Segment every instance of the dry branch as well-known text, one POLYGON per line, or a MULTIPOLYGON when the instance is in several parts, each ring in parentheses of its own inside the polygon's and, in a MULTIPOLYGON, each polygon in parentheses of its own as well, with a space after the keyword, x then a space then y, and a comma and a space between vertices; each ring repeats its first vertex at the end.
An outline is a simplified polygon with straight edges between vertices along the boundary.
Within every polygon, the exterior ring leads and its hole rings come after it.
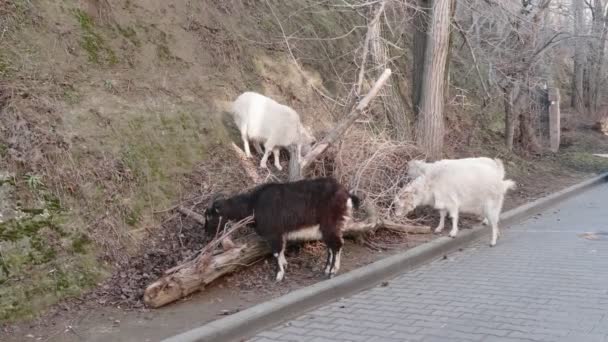
POLYGON ((297 180, 301 178, 302 171, 309 167, 330 145, 336 142, 359 117, 367 107, 373 98, 375 97, 391 75, 391 69, 387 68, 378 79, 373 86, 370 91, 348 115, 337 124, 335 128, 318 143, 313 148, 300 162, 299 168, 290 167, 289 181, 297 180))
POLYGON ((313 149, 305 156, 301 163, 301 168, 304 170, 321 154, 333 143, 341 137, 355 120, 360 116, 371 101, 375 97, 391 75, 391 69, 387 68, 376 82, 370 91, 361 101, 354 110, 349 113, 322 141, 315 145, 313 149))
MULTIPOLYGON (((271 251, 264 241, 257 236, 253 236, 238 244, 219 251, 208 249, 200 253, 195 259, 188 261, 169 270, 158 280, 148 286, 144 293, 144 302, 149 306, 155 308, 163 306, 202 289, 215 280, 223 276, 237 271, 240 267, 247 266, 269 255, 271 251)), ((415 234, 430 233, 430 227, 398 224, 379 219, 375 213, 375 209, 370 205, 366 205, 367 220, 359 222, 350 221, 343 229, 344 237, 351 237, 370 232, 382 227, 397 231, 415 234)), ((315 241, 322 239, 320 233, 315 236, 311 236, 309 240, 299 240, 296 242, 315 241)), ((225 234, 215 240, 221 241, 227 238, 229 234, 225 234)), ((232 231, 239 225, 234 225, 232 231)))
POLYGON ((252 161, 249 157, 248 159, 244 151, 239 148, 236 144, 232 143, 231 145, 243 167, 250 179, 256 184, 262 183, 262 180, 260 176, 257 171, 256 165, 252 161))
POLYGON ((189 217, 198 223, 204 226, 205 224, 205 218, 201 215, 189 209, 182 206, 179 206, 177 209, 178 211, 188 217, 189 217))

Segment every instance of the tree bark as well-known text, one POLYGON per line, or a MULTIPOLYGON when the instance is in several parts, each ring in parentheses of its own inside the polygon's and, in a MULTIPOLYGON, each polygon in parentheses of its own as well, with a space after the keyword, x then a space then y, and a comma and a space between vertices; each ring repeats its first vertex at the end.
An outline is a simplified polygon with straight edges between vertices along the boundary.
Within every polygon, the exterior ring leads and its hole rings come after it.
POLYGON ((599 25, 601 33, 598 43, 599 47, 597 53, 597 59, 595 63, 593 71, 592 86, 593 91, 591 95, 591 106, 590 110, 594 115, 599 110, 600 90, 602 88, 601 81, 603 77, 603 68, 605 56, 606 41, 608 30, 607 23, 608 17, 606 16, 605 9, 606 4, 599 0, 597 0, 601 11, 600 12, 598 20, 600 21, 599 25))
POLYGON ((292 182, 300 180, 303 178, 302 173, 300 166, 300 159, 297 155, 297 148, 295 145, 291 145, 288 149, 290 155, 288 171, 288 181, 292 182))
POLYGON ((605 32, 605 28, 604 1, 600 0, 594 0, 592 9, 593 13, 592 33, 595 37, 589 40, 589 51, 587 68, 586 68, 588 79, 588 91, 585 101, 590 114, 596 111, 596 105, 598 102, 600 82, 602 75, 597 73, 601 71, 602 60, 604 55, 602 50, 605 48, 605 41, 606 37, 605 32))
POLYGON ((572 82, 572 89, 571 106, 579 113, 584 113, 583 88, 583 74, 585 54, 584 51, 585 44, 580 36, 582 33, 582 26, 584 22, 583 9, 583 1, 578 1, 576 0, 572 2, 574 18, 574 35, 577 36, 574 43, 574 64, 572 82))
POLYGON ((425 62, 425 58, 429 20, 431 1, 429 0, 418 0, 418 7, 413 19, 414 27, 414 33, 412 53, 413 54, 412 83, 412 105, 415 117, 417 119, 419 113, 420 99, 422 88, 423 70, 425 62))
POLYGON ((450 13, 450 0, 435 0, 432 12, 432 20, 426 48, 422 84, 422 90, 420 94, 420 110, 417 122, 417 143, 426 153, 429 158, 433 160, 440 158, 443 150, 444 123, 443 119, 444 97, 444 81, 449 41, 450 13))
MULTIPOLYGON (((222 250, 209 253, 202 253, 194 259, 172 268, 166 272, 161 278, 148 286, 144 293, 144 301, 149 307, 158 308, 200 290, 220 277, 234 272, 243 267, 247 267, 256 261, 269 255, 271 250, 261 238, 254 236, 222 250)), ((427 226, 409 226, 381 220, 375 215, 375 211, 368 205, 367 209, 369 217, 365 222, 349 222, 343 229, 344 237, 353 237, 383 227, 390 230, 413 234, 426 234, 431 232, 431 228, 427 226)), ((322 239, 319 232, 316 236, 312 236, 307 240, 299 240, 296 242, 315 241, 322 239)), ((181 208, 188 216, 196 217, 196 213, 189 213, 187 209, 181 208)))
MULTIPOLYGON (((411 138, 411 123, 406 114, 405 106, 396 86, 397 81, 391 80, 387 80, 387 86, 380 89, 380 98, 382 99, 383 105, 390 128, 392 137, 397 140, 404 141, 411 138)), ((384 5, 382 5, 368 26, 368 30, 371 55, 374 60, 374 66, 384 68, 389 64, 390 57, 383 39, 385 28, 383 22, 380 17, 383 12, 384 5)))
POLYGON ((445 74, 444 81, 444 98, 449 100, 450 96, 450 65, 451 55, 454 37, 454 32, 453 27, 456 24, 455 19, 455 14, 457 7, 457 3, 453 0, 449 0, 450 12, 450 23, 448 43, 448 50, 446 60, 445 74))
POLYGON ((512 151, 513 147, 515 129, 514 100, 514 96, 518 91, 518 87, 515 85, 510 85, 503 90, 504 101, 505 119, 505 145, 509 151, 512 151))

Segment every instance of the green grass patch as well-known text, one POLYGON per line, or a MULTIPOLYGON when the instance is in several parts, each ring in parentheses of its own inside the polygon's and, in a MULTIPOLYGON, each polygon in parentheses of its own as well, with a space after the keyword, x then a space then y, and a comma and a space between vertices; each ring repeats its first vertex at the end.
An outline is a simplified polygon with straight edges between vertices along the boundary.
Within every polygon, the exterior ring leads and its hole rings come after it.
POLYGON ((124 26, 117 25, 116 27, 118 31, 122 36, 128 40, 134 45, 138 47, 141 46, 141 43, 137 36, 137 33, 133 27, 128 26, 122 27, 124 26))
POLYGON ((9 184, 22 196, 29 193, 24 200, 17 200, 15 207, 16 216, 0 224, 0 322, 30 318, 48 306, 66 297, 77 295, 83 290, 96 284, 103 272, 96 262, 96 251, 93 247, 89 238, 82 230, 81 225, 68 225, 75 220, 62 206, 58 198, 48 191, 42 182, 37 182, 33 187, 31 181, 33 175, 12 178, 13 182, 9 184))
POLYGON ((108 47, 101 35, 96 32, 93 19, 86 13, 79 9, 74 9, 73 13, 80 26, 82 31, 80 44, 83 49, 87 52, 89 61, 96 64, 113 66, 118 63, 118 58, 112 49, 108 47))
POLYGON ((599 173, 608 172, 608 158, 606 158, 595 156, 591 153, 587 152, 574 151, 576 152, 569 152, 559 153, 558 158, 559 162, 565 166, 574 170, 582 172, 599 173))
POLYGON ((9 64, 7 59, 4 55, 0 53, 0 76, 3 77, 7 76, 9 72, 9 64))
POLYGON ((170 204, 178 194, 175 182, 177 176, 190 172, 196 163, 204 159, 206 151, 205 143, 206 139, 201 133, 203 126, 209 124, 196 120, 196 114, 182 111, 174 113, 158 113, 154 116, 148 117, 134 115, 127 123, 118 129, 122 134, 122 143, 120 149, 120 157, 133 173, 137 182, 135 198, 131 202, 131 210, 125 214, 125 223, 133 227, 139 222, 142 215, 155 207, 162 207, 170 204))

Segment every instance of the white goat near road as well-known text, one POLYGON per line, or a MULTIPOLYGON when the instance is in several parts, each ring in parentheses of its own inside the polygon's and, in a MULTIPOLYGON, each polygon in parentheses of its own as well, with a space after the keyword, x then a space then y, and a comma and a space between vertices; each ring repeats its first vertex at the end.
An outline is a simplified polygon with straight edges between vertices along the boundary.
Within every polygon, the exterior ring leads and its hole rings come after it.
MULTIPOLYGON (((418 160, 413 160, 408 163, 408 176, 413 179, 433 169, 449 167, 449 165, 462 165, 463 163, 474 162, 485 164, 497 168, 501 175, 501 179, 505 177, 504 165, 500 159, 493 159, 486 157, 469 157, 471 158, 451 159, 445 159, 430 163, 418 160)), ((489 225, 488 219, 484 217, 482 223, 484 225, 489 225)))
POLYGON ((449 213, 452 220, 452 229, 449 235, 454 238, 458 233, 458 217, 460 212, 480 215, 484 217, 486 222, 492 226, 492 235, 490 245, 494 246, 500 234, 498 226, 499 217, 501 212, 505 193, 516 186, 512 180, 504 180, 504 167, 501 159, 477 158, 467 158, 459 160, 444 160, 433 163, 426 163, 419 161, 411 162, 410 165, 415 167, 411 173, 418 175, 412 182, 400 190, 395 197, 395 216, 401 216, 422 205, 429 205, 440 211, 440 222, 434 232, 440 233, 444 227, 446 214, 449 213))
POLYGON ((295 143, 297 150, 297 157, 299 162, 303 146, 306 152, 315 139, 302 124, 298 113, 290 107, 281 104, 270 98, 255 92, 244 92, 232 103, 232 113, 235 122, 240 131, 247 157, 251 159, 251 153, 249 147, 249 139, 254 142, 256 150, 260 153, 259 143, 263 142, 265 150, 260 164, 260 168, 267 168, 267 161, 271 151, 274 155, 274 164, 277 169, 282 170, 279 160, 280 147, 287 147, 295 143))

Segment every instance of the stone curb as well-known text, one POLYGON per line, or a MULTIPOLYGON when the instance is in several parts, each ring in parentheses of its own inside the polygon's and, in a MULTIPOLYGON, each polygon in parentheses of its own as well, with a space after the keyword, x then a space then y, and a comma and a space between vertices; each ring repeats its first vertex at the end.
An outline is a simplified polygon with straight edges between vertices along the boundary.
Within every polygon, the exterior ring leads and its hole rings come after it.
MULTIPOLYGON (((275 299, 259 304, 240 312, 166 339, 162 342, 205 342, 236 341, 252 335, 264 329, 300 315, 316 307, 377 285, 385 280, 441 257, 489 234, 492 229, 479 225, 471 229, 461 230, 456 238, 441 237, 401 253, 386 258, 327 280, 297 290, 275 299)), ((608 181, 608 172, 596 177, 503 213, 501 217, 501 224, 506 227, 522 221, 530 216, 593 187, 608 181)))

